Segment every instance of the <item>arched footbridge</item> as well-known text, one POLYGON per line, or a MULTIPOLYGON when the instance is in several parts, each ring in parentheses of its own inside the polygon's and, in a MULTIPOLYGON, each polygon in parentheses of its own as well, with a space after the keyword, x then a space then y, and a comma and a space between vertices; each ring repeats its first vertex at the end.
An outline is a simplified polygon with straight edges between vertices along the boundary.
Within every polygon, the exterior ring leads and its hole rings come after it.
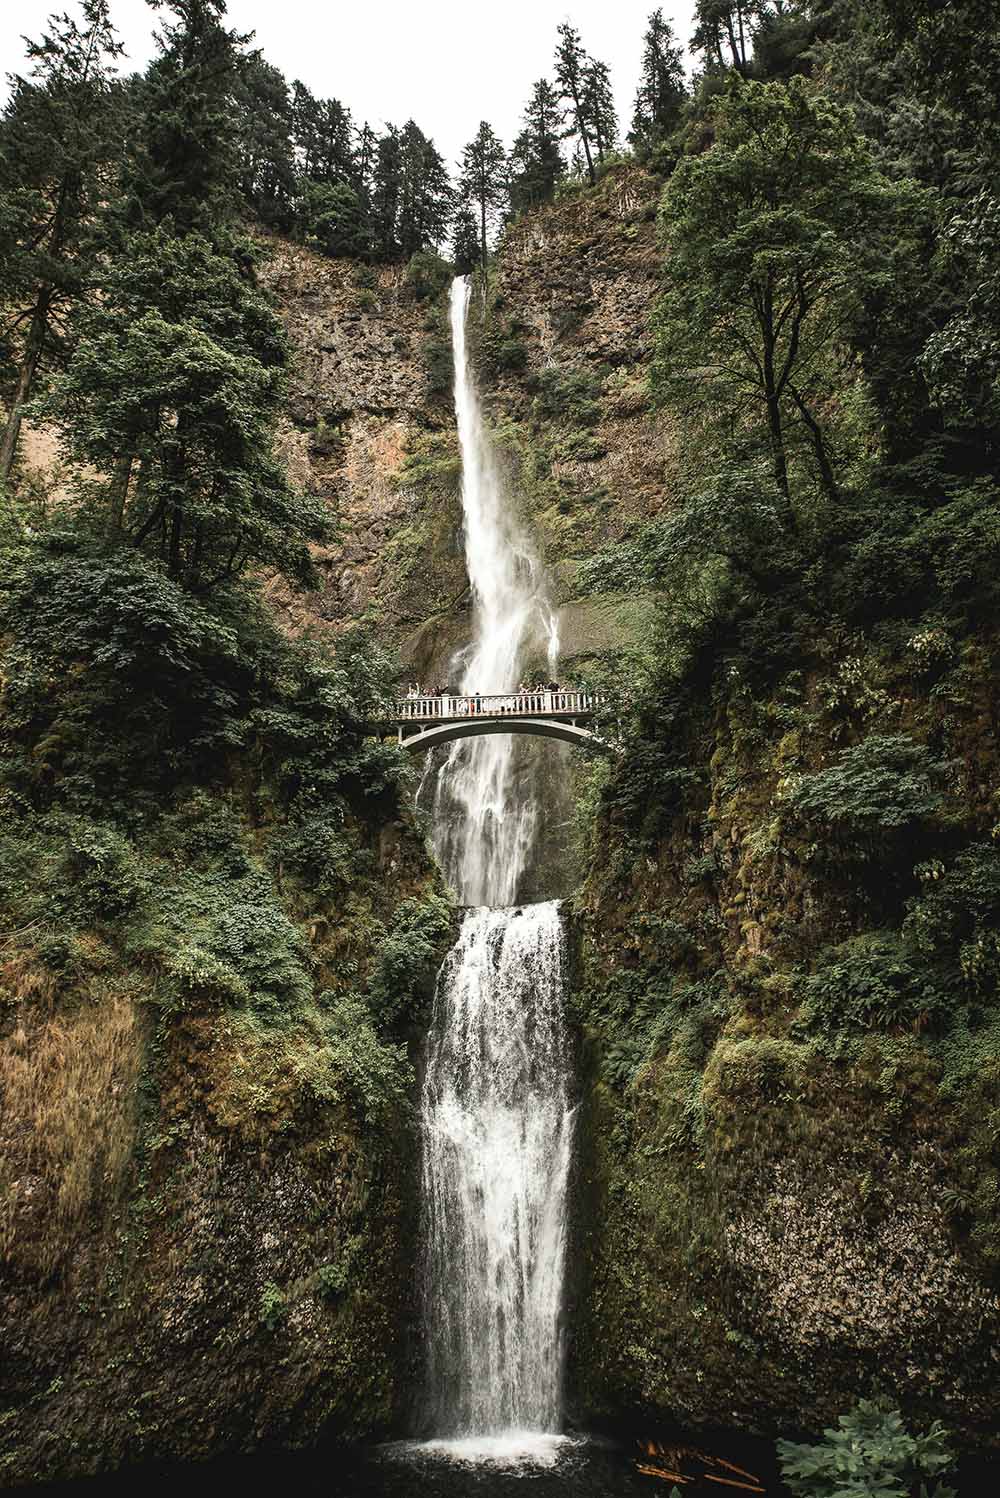
POLYGON ((479 694, 474 696, 420 695, 401 699, 394 704, 393 717, 370 726, 383 738, 394 732, 400 745, 414 754, 464 738, 493 734, 528 734, 560 740, 593 752, 610 752, 611 746, 594 732, 591 726, 602 699, 592 694, 573 690, 544 690, 513 693, 479 694))

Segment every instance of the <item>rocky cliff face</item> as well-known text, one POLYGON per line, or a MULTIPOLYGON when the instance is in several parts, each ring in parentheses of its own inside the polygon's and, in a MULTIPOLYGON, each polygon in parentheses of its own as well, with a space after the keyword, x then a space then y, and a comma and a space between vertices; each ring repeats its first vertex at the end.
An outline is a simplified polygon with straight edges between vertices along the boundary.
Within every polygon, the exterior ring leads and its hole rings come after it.
POLYGON ((280 305, 292 348, 293 366, 284 445, 292 478, 328 503, 338 522, 338 540, 317 554, 323 582, 319 592, 298 600, 272 589, 274 605, 286 612, 293 630, 309 626, 334 633, 361 622, 374 622, 383 641, 401 648, 408 661, 418 654, 415 636, 434 632, 434 623, 460 607, 467 589, 462 550, 457 446, 450 390, 450 352, 443 307, 417 298, 401 268, 366 269, 350 261, 331 261, 302 248, 277 242, 264 275, 280 305))
POLYGON ((589 1049, 588 1124, 581 1230, 589 1280, 582 1293, 573 1366, 578 1399, 585 1410, 768 1432, 820 1429, 861 1395, 886 1390, 916 1417, 941 1419, 970 1444, 993 1442, 1000 1377, 1000 1285, 997 1019, 984 960, 1000 906, 995 807, 998 655, 995 636, 968 641, 927 675, 918 668, 919 633, 901 654, 873 639, 821 643, 807 678, 797 671, 757 693, 745 690, 738 673, 705 689, 685 726, 649 723, 639 752, 655 755, 661 792, 643 801, 638 818, 622 810, 642 761, 628 755, 614 767, 622 796, 605 813, 590 881, 575 907, 581 955, 573 999, 589 1049), (885 837, 801 791, 803 787, 856 795, 867 816, 897 817, 885 837), (879 755, 905 754, 928 790, 920 809, 900 810, 907 775, 901 764, 879 781, 879 755))
MULTIPOLYGON (((164 1012, 156 974, 97 930, 75 939, 69 966, 54 964, 51 953, 12 943, 0 974, 5 1015, 0 1032, 2 1207, 0 1483, 44 1482, 156 1458, 188 1460, 275 1444, 301 1447, 323 1436, 350 1440, 387 1430, 399 1419, 411 1394, 405 1369, 412 1312, 416 1158, 403 1103, 380 1102, 369 1090, 386 1068, 405 1071, 405 1053, 381 1047, 357 1009, 344 1039, 322 1019, 339 988, 357 989, 378 962, 377 938, 430 889, 421 845, 405 827, 387 825, 370 850, 372 883, 359 866, 348 907, 317 912, 306 932, 320 980, 332 984, 315 1011, 289 1012, 277 1026, 207 999, 164 1012)), ((443 946, 430 959, 423 981, 431 980, 443 946)), ((396 957, 393 982, 407 983, 396 957)))
MULTIPOLYGON (((486 298, 478 293, 470 316, 481 381, 510 488, 547 565, 560 615, 566 662, 631 644, 648 626, 649 601, 641 598, 593 599, 576 582, 580 563, 607 544, 630 534, 668 501, 676 459, 669 423, 649 406, 645 380, 651 347, 650 318, 659 277, 654 220, 657 183, 635 168, 610 173, 596 193, 573 195, 523 218, 507 231, 486 298)), ((294 353, 286 449, 294 478, 324 498, 340 520, 340 538, 319 556, 324 582, 319 594, 300 600, 274 595, 293 627, 338 631, 365 619, 400 650, 404 664, 426 680, 444 675, 450 654, 469 637, 469 605, 461 529, 460 472, 453 412, 446 291, 420 302, 401 269, 362 270, 350 261, 330 261, 299 248, 277 243, 265 273, 280 303, 294 353)))

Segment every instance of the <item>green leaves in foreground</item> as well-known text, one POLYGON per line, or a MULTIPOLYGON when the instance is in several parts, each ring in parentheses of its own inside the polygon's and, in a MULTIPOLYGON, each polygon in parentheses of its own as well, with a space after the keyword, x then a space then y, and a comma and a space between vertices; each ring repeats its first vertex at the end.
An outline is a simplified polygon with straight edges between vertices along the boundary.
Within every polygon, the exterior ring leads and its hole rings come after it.
POLYGON ((954 1498, 956 1490, 936 1480, 953 1467, 955 1458, 947 1443, 947 1432, 936 1420, 924 1433, 912 1434, 905 1427, 900 1413, 888 1399, 861 1400, 852 1412, 839 1417, 837 1428, 826 1428, 822 1444, 810 1445, 779 1441, 777 1447, 782 1476, 795 1498, 954 1498))

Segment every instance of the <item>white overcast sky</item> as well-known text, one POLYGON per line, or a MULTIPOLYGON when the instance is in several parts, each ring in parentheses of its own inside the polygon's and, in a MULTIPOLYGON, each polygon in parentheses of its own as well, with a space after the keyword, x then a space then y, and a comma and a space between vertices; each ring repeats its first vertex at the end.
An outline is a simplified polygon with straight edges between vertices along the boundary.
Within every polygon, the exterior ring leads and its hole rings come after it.
MULTIPOLYGON (((301 78, 316 95, 338 97, 359 121, 403 123, 412 116, 452 166, 482 119, 488 119, 509 148, 534 79, 550 75, 557 25, 568 19, 579 29, 587 49, 611 68, 624 133, 630 119, 646 18, 657 0, 484 0, 286 0, 228 0, 228 24, 236 30, 256 32, 255 44, 288 79, 301 78)), ((37 37, 51 11, 77 11, 76 0, 0 0, 0 73, 25 71, 23 35, 37 37)), ((111 0, 112 16, 129 55, 122 71, 142 70, 151 54, 156 17, 143 0, 111 0)), ((690 36, 692 0, 664 0, 662 7, 684 45, 690 36)))

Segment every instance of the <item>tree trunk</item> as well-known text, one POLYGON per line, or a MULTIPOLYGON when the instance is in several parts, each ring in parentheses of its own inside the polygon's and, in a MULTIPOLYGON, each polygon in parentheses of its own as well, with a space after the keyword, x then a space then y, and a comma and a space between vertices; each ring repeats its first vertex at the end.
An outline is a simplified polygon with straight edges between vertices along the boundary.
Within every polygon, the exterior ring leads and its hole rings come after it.
POLYGON ((822 430, 795 386, 789 383, 788 389, 809 431, 823 486, 829 498, 835 502, 839 500, 839 491, 823 438, 822 430))
POLYGON ((596 179, 589 139, 585 123, 585 115, 577 91, 575 87, 572 94, 577 128, 584 150, 587 166, 590 185, 595 185, 596 179))
POLYGON ((764 376, 764 390, 774 477, 788 505, 789 519, 795 521, 791 511, 786 457, 780 408, 780 402, 775 380, 773 339, 766 336, 764 344, 763 370, 764 376))
POLYGON ((486 199, 485 194, 480 198, 481 218, 481 260, 484 283, 485 284, 487 277, 487 248, 486 225, 486 199))
POLYGON ((116 465, 110 488, 110 508, 106 535, 109 542, 117 540, 122 533, 124 515, 134 461, 134 454, 128 454, 121 457, 116 465))
POLYGON ((46 287, 40 294, 33 313, 26 343, 24 359, 0 446, 0 482, 6 483, 9 479, 16 454, 24 407, 30 395, 37 372, 48 324, 48 318, 52 297, 52 287, 46 287))

